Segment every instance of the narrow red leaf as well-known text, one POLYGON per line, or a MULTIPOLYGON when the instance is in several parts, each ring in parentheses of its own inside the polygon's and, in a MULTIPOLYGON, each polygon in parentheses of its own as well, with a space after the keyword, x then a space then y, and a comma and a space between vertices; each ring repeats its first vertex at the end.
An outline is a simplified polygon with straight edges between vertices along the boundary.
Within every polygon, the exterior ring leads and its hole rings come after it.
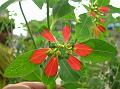
POLYGON ((70 27, 69 26, 65 26, 63 29, 63 33, 64 41, 65 42, 67 43, 70 37, 70 27))
POLYGON ((106 13, 111 9, 105 6, 102 6, 97 9, 100 11, 106 13))
POLYGON ((42 48, 44 49, 39 49, 34 51, 31 58, 30 59, 32 63, 36 64, 40 64, 44 61, 47 56, 47 50, 48 52, 49 48, 42 48))
POLYGON ((56 42, 56 40, 54 36, 52 34, 48 29, 44 29, 46 30, 42 30, 44 31, 39 33, 46 39, 51 42, 56 42))
POLYGON ((69 59, 67 61, 70 66, 73 70, 77 71, 81 69, 81 62, 75 57, 71 55, 70 55, 69 59))
POLYGON ((55 76, 57 74, 58 66, 58 59, 54 57, 50 57, 52 58, 48 61, 48 63, 45 68, 45 72, 46 76, 51 77, 55 76))
POLYGON ((97 27, 101 32, 105 32, 105 28, 101 25, 98 25, 97 27))
POLYGON ((85 56, 89 55, 92 51, 92 48, 83 43, 78 43, 80 44, 75 44, 74 48, 77 55, 81 56, 85 56))

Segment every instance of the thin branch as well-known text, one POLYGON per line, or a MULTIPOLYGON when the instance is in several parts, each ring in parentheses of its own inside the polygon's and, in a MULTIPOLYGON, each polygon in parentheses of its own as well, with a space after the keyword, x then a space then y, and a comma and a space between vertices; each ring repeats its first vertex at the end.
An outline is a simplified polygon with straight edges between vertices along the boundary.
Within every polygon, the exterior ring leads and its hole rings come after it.
POLYGON ((35 48, 37 48, 37 46, 34 39, 32 32, 28 24, 28 22, 25 16, 24 12, 22 8, 21 2, 19 0, 19 6, 22 14, 26 23, 26 25, 28 29, 28 31, 31 37, 35 48))
POLYGON ((46 0, 47 6, 47 22, 48 28, 50 31, 50 27, 49 14, 49 0, 46 0))

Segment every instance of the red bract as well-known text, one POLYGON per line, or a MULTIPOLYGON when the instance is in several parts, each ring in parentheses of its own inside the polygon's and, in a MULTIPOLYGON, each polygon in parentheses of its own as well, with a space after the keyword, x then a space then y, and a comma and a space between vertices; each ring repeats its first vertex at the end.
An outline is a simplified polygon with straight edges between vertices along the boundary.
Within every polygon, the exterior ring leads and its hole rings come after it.
POLYGON ((106 13, 110 10, 109 8, 105 6, 102 6, 97 9, 100 11, 106 13))
MULTIPOLYGON (((45 72, 46 76, 51 77, 56 75, 57 74, 58 66, 58 58, 57 58, 60 53, 58 55, 58 52, 60 52, 58 48, 60 47, 65 47, 67 51, 67 47, 69 50, 70 51, 74 51, 72 49, 72 45, 69 47, 67 44, 68 41, 70 37, 70 28, 69 26, 65 26, 63 29, 63 33, 64 41, 67 43, 63 46, 64 45, 60 46, 60 43, 58 46, 59 46, 57 49, 59 51, 53 51, 57 53, 55 54, 54 52, 51 57, 51 58, 48 62, 45 68, 45 72)), ((54 48, 51 49, 52 48, 46 48, 44 49, 39 49, 35 51, 34 52, 31 58, 31 61, 35 64, 39 64, 43 62, 47 56, 47 51, 48 53, 50 49, 50 52, 52 50, 54 50, 54 48)), ((85 56, 89 55, 92 51, 92 48, 83 43, 78 43, 80 44, 75 44, 74 49, 75 49, 74 52, 80 56, 85 56)), ((72 52, 69 52, 71 53, 67 53, 70 55, 67 61, 70 66, 73 70, 77 71, 81 69, 81 62, 75 57, 71 55, 73 54, 71 54, 72 52)), ((52 42, 56 42, 56 40, 54 36, 46 29, 46 31, 45 29, 42 33, 41 31, 41 35, 49 41, 52 42)), ((57 43, 55 44, 57 45, 57 43)))
POLYGON ((67 43, 70 37, 70 27, 69 26, 65 26, 63 29, 63 33, 64 41, 65 42, 67 43))
POLYGON ((77 55, 81 56, 85 56, 89 55, 92 51, 92 48, 83 43, 78 43, 80 44, 75 44, 74 48, 77 55))
POLYGON ((36 64, 40 64, 44 61, 47 56, 47 51, 50 49, 48 48, 44 48, 36 50, 35 50, 32 55, 31 60, 32 63, 36 64))
POLYGON ((81 66, 81 62, 75 57, 71 55, 70 55, 69 59, 67 61, 71 68, 77 71, 80 70, 81 66))
POLYGON ((101 25, 98 25, 97 27, 101 32, 105 32, 105 28, 101 25))
POLYGON ((98 38, 99 34, 98 28, 97 30, 95 27, 94 32, 96 37, 98 38))
POLYGON ((52 56, 45 68, 45 74, 49 77, 55 76, 57 74, 58 66, 58 59, 57 58, 52 56))
POLYGON ((91 13, 91 16, 95 17, 96 15, 96 14, 93 10, 91 13))
POLYGON ((106 19, 102 18, 99 20, 103 23, 106 21, 104 20, 106 19))
POLYGON ((56 39, 55 38, 48 29, 44 29, 46 30, 42 30, 44 31, 39 33, 46 39, 51 42, 56 42, 56 39))

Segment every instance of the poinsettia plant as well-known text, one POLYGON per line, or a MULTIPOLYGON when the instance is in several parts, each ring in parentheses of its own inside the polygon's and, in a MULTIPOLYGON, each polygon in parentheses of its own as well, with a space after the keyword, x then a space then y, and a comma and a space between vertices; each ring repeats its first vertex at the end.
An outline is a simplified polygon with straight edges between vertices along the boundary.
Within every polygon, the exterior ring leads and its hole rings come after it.
POLYGON ((69 26, 65 26, 63 29, 63 31, 64 43, 62 44, 59 43, 54 36, 50 33, 48 29, 44 29, 43 32, 40 33, 41 35, 49 41, 54 43, 53 46, 54 47, 48 48, 44 48, 36 50, 34 52, 31 58, 31 62, 37 64, 41 64, 41 62, 42 62, 46 59, 47 55, 47 54, 51 55, 51 59, 48 62, 48 63, 45 68, 45 72, 46 76, 51 77, 51 76, 55 76, 57 74, 58 66, 58 56, 62 57, 60 56, 65 57, 63 56, 65 55, 61 54, 61 50, 65 52, 65 53, 69 55, 68 59, 67 61, 69 65, 73 70, 78 71, 81 69, 81 65, 82 65, 80 61, 81 60, 79 60, 75 57, 72 55, 74 51, 78 56, 85 56, 89 55, 92 51, 92 48, 83 43, 79 43, 71 44, 67 43, 70 37, 70 28, 69 26))
MULTIPOLYGON (((117 52, 116 47, 107 41, 106 38, 109 33, 107 29, 108 23, 107 21, 109 16, 113 13, 114 13, 114 9, 119 9, 117 8, 109 5, 110 0, 90 0, 90 4, 88 5, 82 5, 87 9, 87 13, 81 14, 80 13, 79 19, 76 18, 74 12, 74 7, 69 4, 68 0, 33 0, 33 1, 40 9, 45 2, 47 5, 47 18, 41 23, 36 31, 38 36, 35 36, 34 31, 30 28, 25 15, 24 13, 24 9, 22 9, 22 3, 21 5, 22 0, 12 0, 3 4, 0 8, 0 10, 2 10, 8 6, 10 4, 16 1, 19 1, 19 5, 23 16, 25 20, 27 28, 34 46, 33 50, 28 51, 16 57, 15 59, 7 69, 4 75, 9 78, 17 78, 19 77, 26 80, 31 80, 32 77, 35 80, 43 82, 47 87, 49 89, 55 89, 56 84, 56 80, 60 78, 62 82, 61 85, 62 86, 66 89, 74 89, 87 87, 87 89, 91 89, 91 86, 86 83, 91 80, 87 80, 89 76, 85 76, 93 65, 97 65, 96 70, 99 70, 101 65, 103 65, 112 61, 116 61, 117 60, 113 60, 117 57, 117 52), (35 39, 38 39, 41 38, 43 43, 39 44, 37 43, 35 39), (52 15, 49 14, 49 8, 52 8, 52 15)), ((76 2, 81 2, 81 0, 72 0, 76 2)))

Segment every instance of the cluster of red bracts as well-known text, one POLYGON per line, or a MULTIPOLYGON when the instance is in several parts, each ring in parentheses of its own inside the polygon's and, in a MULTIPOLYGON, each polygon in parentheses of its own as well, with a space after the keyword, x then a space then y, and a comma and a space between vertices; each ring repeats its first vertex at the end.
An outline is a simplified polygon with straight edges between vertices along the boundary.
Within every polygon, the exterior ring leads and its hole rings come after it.
MULTIPOLYGON (((55 56, 56 55, 51 55, 51 57, 45 67, 45 72, 46 76, 51 77, 56 75, 58 70, 58 56, 59 56, 61 55, 55 56)), ((32 55, 30 59, 32 63, 37 64, 41 64, 44 60, 45 62, 46 57, 48 56, 47 53, 51 50, 53 49, 49 48, 40 48, 42 49, 35 50, 32 55)), ((79 56, 85 56, 89 55, 92 51, 92 48, 87 45, 83 43, 76 43, 75 45, 74 43, 74 48, 73 52, 74 52, 79 56)), ((81 65, 82 65, 79 59, 78 59, 70 53, 69 55, 69 59, 68 57, 67 62, 72 69, 76 71, 79 71, 81 69, 81 65)), ((52 42, 56 43, 57 41, 56 39, 51 33, 48 29, 46 29, 41 32, 40 33, 44 38, 51 42, 52 42)), ((70 28, 69 26, 65 26, 63 29, 63 33, 62 31, 64 39, 64 42, 66 45, 70 37, 70 28)))
MULTIPOLYGON (((105 29, 101 24, 103 24, 105 21, 105 20, 102 16, 102 19, 100 15, 99 18, 97 18, 97 13, 95 11, 91 11, 91 16, 94 18, 98 19, 98 22, 100 21, 102 23, 100 24, 97 24, 97 25, 95 29, 94 30, 96 37, 100 36, 99 35, 99 31, 103 33, 105 32, 105 29)), ((99 11, 99 13, 104 14, 104 16, 108 13, 110 9, 109 8, 105 6, 100 6, 102 7, 99 7, 98 6, 97 11, 99 11)))
MULTIPOLYGON (((102 6, 98 8, 97 11, 101 12, 99 13, 104 13, 105 16, 109 11, 110 9, 109 8, 105 6, 102 6)), ((91 16, 96 17, 96 13, 93 9, 91 12, 91 16)))
MULTIPOLYGON (((104 16, 108 13, 110 9, 109 8, 105 6, 102 6, 98 8, 98 11, 102 12, 103 14, 104 12, 104 16)), ((105 22, 105 19, 104 18, 100 18, 100 22, 103 23, 105 22)))

